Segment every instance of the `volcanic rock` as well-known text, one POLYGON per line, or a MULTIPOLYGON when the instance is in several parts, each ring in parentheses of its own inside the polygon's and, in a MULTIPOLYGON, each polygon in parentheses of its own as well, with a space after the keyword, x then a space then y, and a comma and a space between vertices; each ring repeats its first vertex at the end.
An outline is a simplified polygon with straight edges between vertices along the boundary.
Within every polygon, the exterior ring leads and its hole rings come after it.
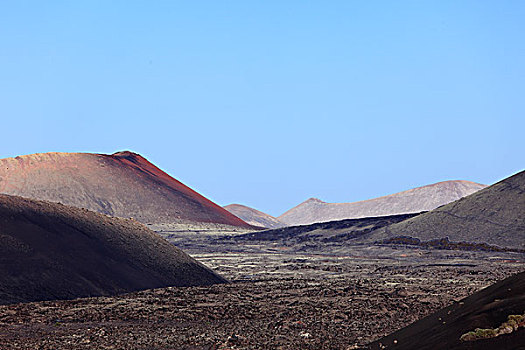
POLYGON ((416 238, 423 241, 427 241, 446 238, 451 242, 485 243, 490 245, 520 250, 525 250, 525 170, 475 193, 451 203, 407 220, 382 228, 371 233, 368 239, 377 241, 400 236, 416 238))

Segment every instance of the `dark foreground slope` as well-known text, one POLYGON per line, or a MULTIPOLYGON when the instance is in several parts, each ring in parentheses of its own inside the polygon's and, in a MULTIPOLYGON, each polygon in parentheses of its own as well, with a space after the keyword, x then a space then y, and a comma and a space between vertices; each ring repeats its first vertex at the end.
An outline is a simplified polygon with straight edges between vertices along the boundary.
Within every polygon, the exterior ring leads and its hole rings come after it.
POLYGON ((224 282, 225 280, 139 223, 133 220, 113 218, 86 210, 47 202, 30 200, 14 196, 0 195, 0 304, 5 304, 40 300, 69 299, 78 297, 108 295, 157 287, 207 285, 224 282))
POLYGON ((378 230, 370 234, 368 239, 378 241, 403 236, 416 238, 422 241, 429 241, 448 237, 451 242, 485 243, 490 245, 519 250, 525 249, 525 170, 471 195, 413 218, 378 230))
POLYGON ((460 341, 462 335, 477 328, 486 329, 492 329, 496 328, 506 321, 509 315, 523 315, 525 311, 525 271, 497 283, 429 316, 369 345, 367 349, 395 349, 404 350, 445 349, 449 350, 460 349, 481 349, 488 350, 525 349, 525 328, 521 327, 516 331, 493 338, 470 341, 460 341))
POLYGON ((83 153, 52 153, 34 154, 12 158, 0 159, 0 193, 15 195, 42 200, 46 200, 88 209, 112 216, 132 218, 144 223, 173 223, 189 221, 194 222, 215 223, 243 227, 251 227, 229 212, 178 181, 136 153, 128 152, 119 152, 112 155, 83 153))

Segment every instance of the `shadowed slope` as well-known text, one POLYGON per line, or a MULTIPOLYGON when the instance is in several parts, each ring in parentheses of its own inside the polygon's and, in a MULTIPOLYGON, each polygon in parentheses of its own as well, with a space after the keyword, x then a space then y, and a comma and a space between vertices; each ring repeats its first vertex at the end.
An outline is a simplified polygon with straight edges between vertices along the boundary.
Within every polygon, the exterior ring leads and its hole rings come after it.
POLYGON ((274 217, 270 215, 244 205, 236 204, 231 204, 224 207, 224 208, 244 221, 252 225, 261 227, 270 228, 278 228, 288 226, 274 217))
POLYGON ((35 154, 0 160, 0 193, 56 202, 92 210, 108 215, 122 217, 132 217, 143 223, 168 223, 189 221, 216 223, 244 227, 250 227, 246 223, 170 176, 139 155, 131 152, 119 152, 112 155, 81 153, 51 153, 35 154))
POLYGON ((318 222, 322 222, 356 218, 385 216, 410 213, 416 213, 431 210, 437 207, 451 202, 482 189, 487 186, 467 181, 445 181, 434 184, 416 188, 409 190, 386 196, 363 201, 348 203, 327 203, 315 198, 311 198, 286 212, 277 218, 279 220, 289 225, 303 225, 318 222))
POLYGON ((374 230, 406 220, 420 214, 403 214, 390 216, 352 219, 318 223, 308 225, 292 226, 247 233, 227 238, 239 241, 279 241, 286 245, 307 243, 311 246, 315 242, 325 246, 330 243, 334 243, 339 244, 348 242, 352 240, 359 240, 360 237, 374 230))
POLYGON ((113 218, 86 210, 48 202, 31 200, 14 196, 0 195, 0 304, 43 300, 66 299, 89 296, 110 295, 144 289, 171 286, 208 285, 227 281, 216 274, 136 221, 128 219, 113 218))
POLYGON ((522 250, 525 249, 525 170, 471 195, 413 218, 407 220, 373 232, 368 238, 376 241, 401 236, 413 237, 426 241, 448 237, 451 242, 464 242, 485 243, 496 246, 522 250))
POLYGON ((471 341, 463 341, 459 338, 464 334, 477 328, 487 329, 496 328, 507 320, 508 315, 523 315, 525 308, 525 271, 497 283, 429 316, 369 345, 366 349, 402 349, 406 350, 443 349, 451 350, 456 349, 484 349, 488 350, 525 349, 525 328, 520 328, 516 331, 493 338, 471 341))

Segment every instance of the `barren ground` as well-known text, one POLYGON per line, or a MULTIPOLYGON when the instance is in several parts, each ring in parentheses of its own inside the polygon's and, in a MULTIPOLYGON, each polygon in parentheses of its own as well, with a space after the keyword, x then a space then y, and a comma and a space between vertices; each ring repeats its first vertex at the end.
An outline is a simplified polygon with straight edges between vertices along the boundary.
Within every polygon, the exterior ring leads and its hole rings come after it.
POLYGON ((523 270, 523 254, 428 250, 378 246, 373 247, 359 246, 326 252, 318 251, 299 252, 291 248, 265 242, 245 244, 208 244, 207 234, 195 234, 180 246, 199 260, 231 280, 232 284, 201 287, 156 289, 114 297, 89 298, 65 301, 20 304, 0 307, 0 343, 3 349, 351 349, 388 334, 507 276, 523 270))

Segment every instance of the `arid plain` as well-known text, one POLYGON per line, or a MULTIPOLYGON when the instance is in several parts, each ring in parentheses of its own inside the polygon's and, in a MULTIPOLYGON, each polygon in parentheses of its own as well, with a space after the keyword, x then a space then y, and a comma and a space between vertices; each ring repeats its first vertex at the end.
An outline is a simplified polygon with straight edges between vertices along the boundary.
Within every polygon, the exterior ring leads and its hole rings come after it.
POLYGON ((233 282, 206 287, 163 288, 118 296, 0 306, 0 339, 7 349, 54 349, 58 348, 121 349, 346 349, 359 348, 428 315, 504 278, 523 270, 523 254, 431 250, 396 247, 356 247, 343 255, 320 251, 294 252, 282 246, 258 244, 246 245, 212 244, 208 252, 203 252, 204 243, 198 241, 198 254, 185 245, 185 251, 233 282))

